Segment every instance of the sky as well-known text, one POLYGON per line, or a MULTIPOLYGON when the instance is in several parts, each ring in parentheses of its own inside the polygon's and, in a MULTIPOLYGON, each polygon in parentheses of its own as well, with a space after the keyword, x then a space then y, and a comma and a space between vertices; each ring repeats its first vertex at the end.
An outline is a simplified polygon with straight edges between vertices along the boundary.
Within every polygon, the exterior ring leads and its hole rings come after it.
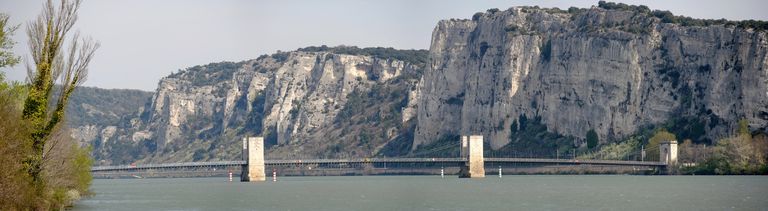
MULTIPOLYGON (((105 88, 140 89, 150 91, 155 90, 160 79, 178 70, 197 65, 223 61, 243 61, 279 51, 290 51, 301 47, 325 45, 353 45, 361 47, 392 47, 400 49, 428 49, 433 29, 439 20, 454 18, 470 18, 474 13, 492 8, 506 9, 515 6, 531 6, 568 8, 572 6, 586 8, 597 4, 598 0, 546 0, 540 1, 480 0, 470 1, 448 0, 350 0, 306 1, 290 0, 276 1, 236 0, 86 0, 80 8, 78 21, 73 30, 79 30, 81 35, 90 36, 101 43, 89 68, 89 76, 84 85, 105 88)), ((652 9, 670 10, 675 14, 697 18, 743 20, 747 19, 768 20, 768 0, 723 0, 652 0, 648 1, 628 0, 617 0, 623 3, 648 6, 652 9)), ((0 12, 10 14, 10 24, 21 24, 13 38, 17 43, 12 50, 24 60, 30 60, 25 29, 28 22, 36 18, 42 9, 43 0, 0 0, 0 12)), ((25 63, 0 69, 11 80, 24 80, 26 76, 25 63)))

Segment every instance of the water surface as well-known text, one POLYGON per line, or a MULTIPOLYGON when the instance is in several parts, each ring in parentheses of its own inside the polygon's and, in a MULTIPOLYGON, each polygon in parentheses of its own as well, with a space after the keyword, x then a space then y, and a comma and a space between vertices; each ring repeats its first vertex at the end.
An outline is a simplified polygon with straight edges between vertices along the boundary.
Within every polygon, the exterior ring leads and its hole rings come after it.
POLYGON ((768 176, 668 176, 582 175, 512 175, 501 178, 490 176, 483 179, 459 179, 449 175, 442 179, 438 176, 350 176, 328 177, 281 177, 278 182, 243 183, 239 182, 227 182, 227 178, 126 179, 98 179, 93 182, 92 189, 97 195, 77 203, 73 210, 768 210, 768 176))

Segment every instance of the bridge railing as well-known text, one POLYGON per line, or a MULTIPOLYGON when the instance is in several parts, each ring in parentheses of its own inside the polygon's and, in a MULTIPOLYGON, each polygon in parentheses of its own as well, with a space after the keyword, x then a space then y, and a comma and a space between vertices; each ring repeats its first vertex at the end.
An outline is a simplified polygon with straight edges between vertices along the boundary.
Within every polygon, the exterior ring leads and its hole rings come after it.
POLYGON ((329 163, 379 163, 383 162, 398 163, 408 163, 431 162, 464 162, 467 160, 464 158, 356 158, 354 159, 294 159, 272 160, 266 160, 264 163, 268 165, 273 164, 306 164, 329 163))
POLYGON ((191 162, 175 163, 153 164, 145 164, 129 165, 107 166, 96 166, 92 167, 92 171, 110 171, 119 170, 142 169, 154 169, 167 168, 190 167, 218 166, 237 166, 244 165, 246 161, 215 161, 211 162, 191 162))

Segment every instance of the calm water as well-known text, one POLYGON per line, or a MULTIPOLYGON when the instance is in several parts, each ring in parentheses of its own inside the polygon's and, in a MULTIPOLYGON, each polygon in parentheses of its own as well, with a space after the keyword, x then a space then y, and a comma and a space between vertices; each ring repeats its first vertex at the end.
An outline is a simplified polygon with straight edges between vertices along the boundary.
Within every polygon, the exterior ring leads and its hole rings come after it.
POLYGON ((630 176, 620 175, 582 176, 568 175, 546 176, 505 176, 501 179, 490 175, 484 179, 459 179, 452 176, 442 179, 438 176, 361 176, 339 177, 281 177, 278 182, 249 183, 227 182, 225 178, 147 179, 122 179, 94 180, 92 188, 98 195, 76 203, 75 210, 768 210, 768 177, 762 176, 630 176))

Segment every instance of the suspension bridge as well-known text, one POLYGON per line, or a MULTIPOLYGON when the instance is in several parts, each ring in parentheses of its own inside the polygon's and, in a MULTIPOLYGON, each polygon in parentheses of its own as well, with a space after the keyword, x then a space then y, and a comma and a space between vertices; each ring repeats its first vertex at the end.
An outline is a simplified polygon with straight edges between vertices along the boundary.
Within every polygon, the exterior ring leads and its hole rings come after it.
MULTIPOLYGON (((644 156, 625 156, 624 159, 618 159, 614 156, 594 155, 587 158, 583 156, 576 156, 575 152, 569 155, 557 153, 552 157, 542 156, 537 157, 529 153, 511 154, 518 157, 484 157, 484 155, 494 156, 498 155, 484 151, 483 146, 482 136, 462 136, 459 144, 452 144, 436 148, 441 150, 460 145, 459 157, 412 157, 390 158, 358 158, 336 159, 264 159, 263 138, 258 137, 244 138, 243 143, 243 159, 234 161, 189 162, 154 164, 119 165, 115 166, 92 166, 92 171, 96 177, 114 177, 122 175, 153 174, 168 176, 201 175, 220 175, 240 171, 241 181, 262 181, 266 179, 266 169, 272 169, 272 173, 276 175, 279 168, 281 175, 347 175, 355 171, 359 172, 399 174, 435 174, 439 168, 440 173, 457 174, 461 177, 485 177, 485 168, 492 169, 499 168, 499 174, 503 168, 509 169, 520 168, 546 168, 557 167, 561 170, 580 168, 600 169, 663 170, 669 165, 674 164, 677 159, 677 142, 664 142, 656 149, 648 150, 659 150, 659 161, 645 161, 644 156)), ((626 153, 632 155, 641 153, 626 153)))

